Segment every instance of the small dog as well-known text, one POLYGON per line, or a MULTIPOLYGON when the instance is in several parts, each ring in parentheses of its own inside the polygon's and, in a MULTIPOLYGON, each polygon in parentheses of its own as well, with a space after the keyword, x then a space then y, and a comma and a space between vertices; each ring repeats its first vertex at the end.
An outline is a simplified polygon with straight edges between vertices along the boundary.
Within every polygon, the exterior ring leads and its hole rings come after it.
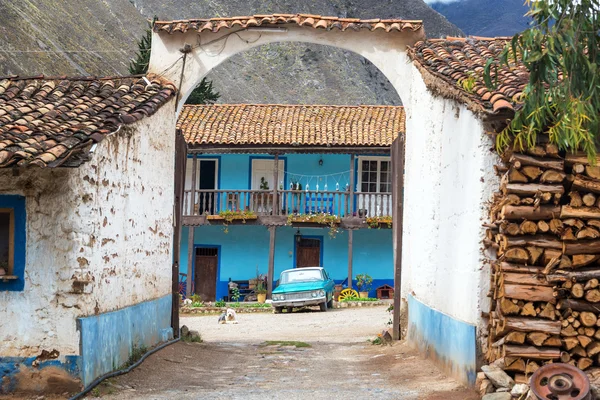
POLYGON ((220 324, 238 324, 237 317, 235 310, 228 308, 226 312, 222 313, 219 317, 218 322, 220 324))

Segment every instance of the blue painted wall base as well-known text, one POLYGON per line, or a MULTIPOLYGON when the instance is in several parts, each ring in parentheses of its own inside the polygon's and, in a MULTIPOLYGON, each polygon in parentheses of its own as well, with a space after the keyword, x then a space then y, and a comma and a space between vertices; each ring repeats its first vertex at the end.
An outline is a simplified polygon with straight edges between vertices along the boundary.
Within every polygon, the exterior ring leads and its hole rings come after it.
POLYGON ((476 374, 476 326, 460 321, 431 308, 409 294, 408 299, 408 339, 417 345, 419 349, 429 358, 434 360, 446 373, 467 384, 471 385, 475 384, 476 374))
POLYGON ((56 359, 41 361, 36 361, 38 357, 0 357, 0 376, 2 379, 0 382, 0 394, 7 394, 15 391, 19 383, 19 378, 22 376, 27 380, 26 385, 31 389, 40 393, 47 391, 46 383, 42 378, 35 382, 35 375, 48 368, 56 368, 65 371, 67 375, 71 377, 76 386, 80 376, 80 357, 76 355, 69 355, 64 357, 64 362, 56 359))
POLYGON ((80 347, 81 361, 81 380, 86 386, 98 377, 121 367, 128 359, 134 347, 151 347, 157 344, 168 340, 173 337, 171 322, 172 295, 168 295, 154 300, 144 302, 115 311, 78 319, 78 327, 81 337, 80 347))

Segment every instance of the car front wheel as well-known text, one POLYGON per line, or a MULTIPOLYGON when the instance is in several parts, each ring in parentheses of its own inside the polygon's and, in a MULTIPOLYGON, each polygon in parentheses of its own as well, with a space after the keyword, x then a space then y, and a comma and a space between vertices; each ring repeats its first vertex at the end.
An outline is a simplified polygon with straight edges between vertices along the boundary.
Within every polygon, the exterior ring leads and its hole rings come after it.
POLYGON ((320 311, 327 311, 328 306, 327 303, 328 302, 324 302, 319 304, 320 308, 320 311))
POLYGON ((280 314, 282 311, 283 307, 275 307, 274 309, 274 313, 276 314, 280 314))

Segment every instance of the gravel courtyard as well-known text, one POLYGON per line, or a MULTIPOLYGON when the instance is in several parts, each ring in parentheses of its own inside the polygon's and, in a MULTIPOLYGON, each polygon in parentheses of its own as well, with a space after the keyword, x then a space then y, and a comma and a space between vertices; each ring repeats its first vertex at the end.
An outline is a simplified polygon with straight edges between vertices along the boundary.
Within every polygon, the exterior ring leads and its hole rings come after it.
POLYGON ((177 343, 162 350, 151 356, 139 367, 129 374, 110 380, 98 389, 103 398, 124 399, 284 399, 288 400, 307 399, 315 400, 337 398, 455 400, 479 399, 476 393, 466 389, 440 372, 432 363, 422 358, 403 341, 390 346, 377 346, 367 342, 384 329, 390 316, 385 307, 366 307, 360 308, 330 310, 326 312, 311 311, 277 315, 264 313, 238 314, 238 325, 218 325, 216 316, 181 317, 181 324, 201 332, 204 343, 177 343), (303 341, 310 347, 298 347, 278 344, 266 346, 265 341, 303 341))

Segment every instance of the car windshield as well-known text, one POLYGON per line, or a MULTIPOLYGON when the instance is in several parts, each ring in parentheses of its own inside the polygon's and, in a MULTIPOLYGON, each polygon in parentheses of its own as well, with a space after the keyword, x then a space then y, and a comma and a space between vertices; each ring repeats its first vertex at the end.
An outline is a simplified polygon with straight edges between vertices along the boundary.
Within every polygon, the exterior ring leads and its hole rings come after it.
POLYGON ((298 269, 296 270, 283 272, 280 279, 280 283, 283 284, 294 283, 298 282, 319 281, 323 280, 321 270, 311 269, 306 270, 302 269, 298 269))

